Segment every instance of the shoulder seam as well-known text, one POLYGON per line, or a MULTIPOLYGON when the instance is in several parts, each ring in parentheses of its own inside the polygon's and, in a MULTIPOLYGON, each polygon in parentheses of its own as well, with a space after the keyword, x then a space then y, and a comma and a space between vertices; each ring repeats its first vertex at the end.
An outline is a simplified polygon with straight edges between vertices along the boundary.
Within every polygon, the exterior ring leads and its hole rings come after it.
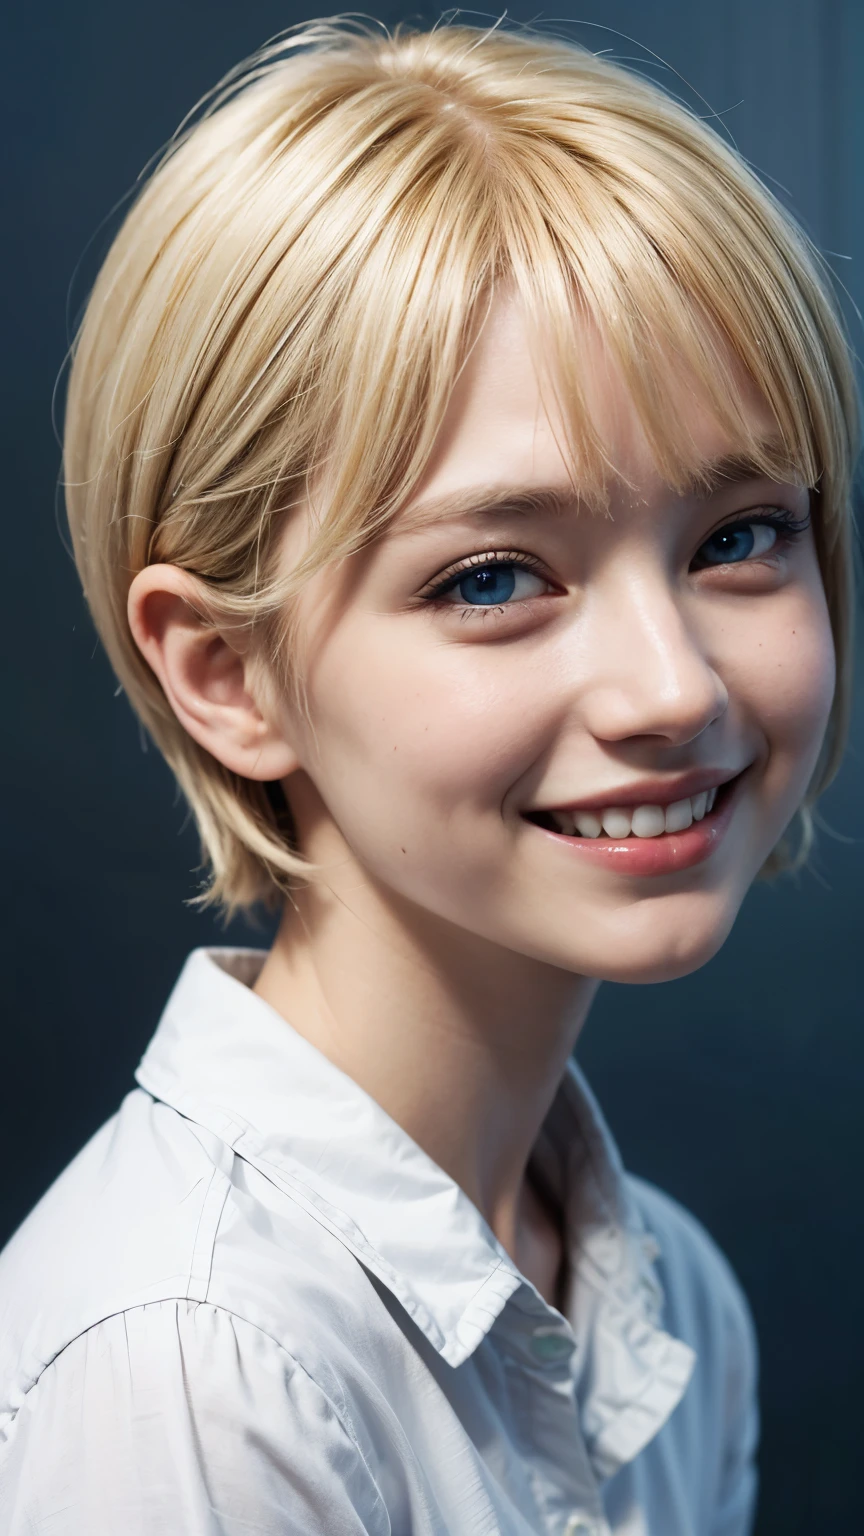
POLYGON ((206 1302, 210 1284, 216 1237, 231 1186, 231 1180, 218 1166, 213 1165, 207 1191, 202 1201, 191 1257, 187 1287, 187 1298, 198 1302, 206 1302))
POLYGON ((112 1318, 142 1310, 146 1306, 160 1306, 168 1302, 191 1301, 196 1307, 205 1306, 213 1311, 232 1318, 266 1339, 299 1370, 331 1407, 344 1434, 351 1444, 363 1466, 375 1495, 374 1510, 380 1506, 386 1516, 386 1507, 376 1479, 358 1442, 344 1395, 338 1405, 311 1373, 282 1342, 267 1330, 231 1308, 187 1295, 178 1290, 177 1294, 162 1297, 157 1301, 137 1303, 106 1314, 76 1334, 49 1360, 24 1393, 21 1404, 10 1417, 9 1424, 14 1423, 25 1399, 46 1373, 66 1352, 78 1340, 112 1318))

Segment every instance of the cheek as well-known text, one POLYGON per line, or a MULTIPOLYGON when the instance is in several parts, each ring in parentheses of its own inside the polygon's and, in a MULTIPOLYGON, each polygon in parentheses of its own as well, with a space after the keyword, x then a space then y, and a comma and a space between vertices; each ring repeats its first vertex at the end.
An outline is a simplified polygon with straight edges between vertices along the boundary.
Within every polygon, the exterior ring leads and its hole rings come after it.
POLYGON ((749 636, 745 648, 736 649, 734 672, 739 695, 761 730, 775 766, 794 778, 802 794, 816 761, 831 710, 836 684, 836 661, 829 616, 819 577, 811 583, 779 595, 769 623, 762 623, 749 636))
POLYGON ((355 635, 331 646, 316 670, 310 704, 321 746, 320 786, 338 823, 351 835, 352 805, 363 803, 365 820, 384 821, 394 836, 440 836, 455 824, 481 824, 484 814, 495 818, 500 831, 500 806, 507 792, 541 750, 546 725, 537 678, 530 667, 515 668, 503 649, 430 644, 427 636, 390 645, 355 635))

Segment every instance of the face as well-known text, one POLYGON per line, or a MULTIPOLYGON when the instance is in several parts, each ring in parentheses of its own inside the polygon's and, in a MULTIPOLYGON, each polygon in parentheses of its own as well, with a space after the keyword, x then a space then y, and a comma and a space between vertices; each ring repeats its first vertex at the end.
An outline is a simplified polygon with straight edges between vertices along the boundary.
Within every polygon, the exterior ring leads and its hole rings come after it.
MULTIPOLYGON (((543 401, 516 302, 502 299, 494 309, 456 391, 425 477, 388 533, 340 568, 320 571, 303 594, 307 695, 314 736, 299 718, 286 721, 304 767, 284 785, 297 814, 303 852, 337 848, 343 881, 370 882, 389 905, 575 973, 619 981, 659 981, 704 964, 721 945, 750 883, 801 803, 817 759, 834 690, 834 653, 804 488, 725 470, 712 493, 677 495, 659 479, 629 403, 597 337, 582 337, 594 419, 629 484, 612 482, 609 517, 579 505, 562 454, 563 424, 543 401)), ((706 460, 721 463, 730 449, 685 385, 670 379, 669 407, 684 417, 706 460)), ((286 540, 285 559, 292 558, 297 526, 286 540)))

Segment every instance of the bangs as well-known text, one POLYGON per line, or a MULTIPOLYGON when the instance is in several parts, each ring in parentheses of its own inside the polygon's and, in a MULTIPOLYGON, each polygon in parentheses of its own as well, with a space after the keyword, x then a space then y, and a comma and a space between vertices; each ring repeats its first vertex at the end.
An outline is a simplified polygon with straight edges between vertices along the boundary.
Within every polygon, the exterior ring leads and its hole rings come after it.
POLYGON ((670 103, 667 120, 646 134, 644 121, 603 122, 592 132, 566 99, 545 101, 541 135, 536 102, 531 123, 520 123, 518 102, 504 128, 463 99, 459 112, 443 113, 441 96, 428 90, 414 99, 404 147, 390 140, 378 164, 364 166, 364 203, 376 205, 380 217, 339 294, 341 327, 333 326, 334 349, 321 362, 320 384, 337 408, 323 413, 308 484, 328 485, 317 500, 319 537, 293 575, 300 582, 327 558, 346 554, 384 530, 410 496, 431 456, 447 404, 497 290, 514 285, 528 318, 538 378, 551 389, 568 435, 561 447, 579 498, 599 510, 608 506, 610 478, 626 479, 594 424, 579 337, 588 325, 600 336, 623 382, 660 477, 679 493, 713 484, 711 468, 687 426, 693 415, 675 407, 682 394, 696 401, 718 428, 729 451, 761 475, 824 491, 817 542, 830 545, 845 514, 855 421, 854 390, 837 315, 806 237, 717 137, 689 119, 683 130, 670 103))
POLYGON ((503 201, 507 261, 530 322, 538 376, 547 379, 568 430, 566 455, 578 496, 598 508, 607 508, 610 477, 629 482, 598 433, 588 399, 590 384, 578 343, 588 327, 600 337, 635 412, 659 475, 675 492, 712 488, 712 470, 687 425, 692 413, 680 409, 681 399, 694 400, 717 426, 731 455, 752 467, 752 473, 813 487, 845 475, 849 457, 842 398, 830 343, 793 269, 798 251, 786 231, 786 250, 773 243, 745 197, 719 194, 698 163, 689 165, 686 185, 676 185, 673 209, 666 183, 644 166, 638 183, 546 148, 521 173, 503 201))

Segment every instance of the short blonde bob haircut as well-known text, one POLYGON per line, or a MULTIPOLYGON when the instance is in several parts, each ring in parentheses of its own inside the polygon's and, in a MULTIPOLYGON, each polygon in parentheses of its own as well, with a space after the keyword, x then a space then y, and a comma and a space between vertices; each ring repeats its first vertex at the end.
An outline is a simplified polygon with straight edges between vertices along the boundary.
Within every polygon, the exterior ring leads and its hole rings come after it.
MULTIPOLYGON (((519 29, 448 26, 414 32, 336 18, 289 31, 231 74, 171 143, 129 210, 95 284, 73 352, 65 428, 65 486, 75 556, 94 620, 127 697, 172 768, 197 820, 210 878, 197 903, 218 903, 227 915, 261 901, 272 906, 314 870, 300 855, 279 789, 232 774, 182 729, 131 636, 126 611, 129 582, 149 562, 173 562, 196 576, 208 616, 251 632, 267 678, 286 688, 298 683, 291 599, 314 571, 357 550, 387 528, 423 472, 453 386, 496 283, 514 284, 536 336, 554 349, 557 397, 566 404, 574 485, 589 504, 602 505, 612 465, 583 403, 573 325, 588 316, 617 360, 659 469, 673 488, 702 483, 695 447, 664 402, 670 369, 687 369, 730 444, 772 478, 795 477, 814 491, 815 533, 839 664, 839 682, 821 758, 798 822, 797 857, 805 855, 812 833, 810 807, 839 764, 849 707, 851 593, 850 498, 858 435, 858 406, 848 344, 824 262, 790 216, 717 132, 651 82, 574 44, 519 29), (304 558, 287 574, 276 569, 281 530, 310 485, 328 485, 304 558), (759 440, 741 393, 742 375, 756 386, 777 424, 777 445, 759 440)), ((795 861, 786 841, 768 861, 772 870, 795 861)))

